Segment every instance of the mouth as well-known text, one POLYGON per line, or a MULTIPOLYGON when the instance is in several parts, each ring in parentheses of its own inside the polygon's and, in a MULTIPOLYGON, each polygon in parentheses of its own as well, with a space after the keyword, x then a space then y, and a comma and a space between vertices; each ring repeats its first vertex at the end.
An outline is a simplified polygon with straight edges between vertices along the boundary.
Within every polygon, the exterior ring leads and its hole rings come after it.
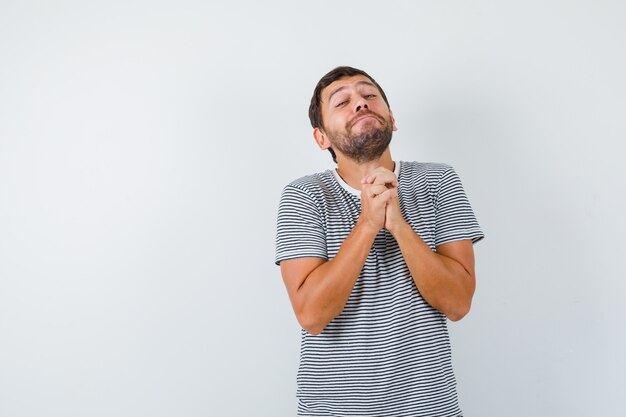
POLYGON ((381 122, 377 116, 373 114, 370 113, 366 114, 365 115, 359 116, 350 123, 350 129, 358 123, 365 120, 370 119, 370 118, 375 120, 381 122))

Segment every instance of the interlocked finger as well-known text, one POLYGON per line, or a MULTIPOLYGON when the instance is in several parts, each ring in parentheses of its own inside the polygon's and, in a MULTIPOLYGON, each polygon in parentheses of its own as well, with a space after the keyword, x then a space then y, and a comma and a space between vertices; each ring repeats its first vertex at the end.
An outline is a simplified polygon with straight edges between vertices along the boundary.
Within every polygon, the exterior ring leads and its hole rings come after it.
POLYGON ((393 187, 398 187, 398 182, 396 177, 393 172, 381 167, 376 169, 369 175, 362 180, 363 183, 376 184, 388 184, 388 188, 393 187))
POLYGON ((387 187, 383 184, 376 184, 368 187, 367 186, 367 191, 368 195, 370 198, 374 198, 379 195, 386 191, 387 191, 387 187))

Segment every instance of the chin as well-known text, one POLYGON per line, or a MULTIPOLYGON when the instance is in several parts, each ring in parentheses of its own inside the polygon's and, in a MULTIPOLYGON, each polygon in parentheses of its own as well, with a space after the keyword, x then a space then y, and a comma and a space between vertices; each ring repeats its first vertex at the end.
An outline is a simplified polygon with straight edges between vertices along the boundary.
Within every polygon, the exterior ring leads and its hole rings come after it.
POLYGON ((384 130, 384 127, 380 125, 381 124, 374 120, 371 120, 376 123, 373 123, 363 124, 359 130, 353 131, 350 133, 354 136, 369 135, 367 136, 373 135, 382 130, 384 130))

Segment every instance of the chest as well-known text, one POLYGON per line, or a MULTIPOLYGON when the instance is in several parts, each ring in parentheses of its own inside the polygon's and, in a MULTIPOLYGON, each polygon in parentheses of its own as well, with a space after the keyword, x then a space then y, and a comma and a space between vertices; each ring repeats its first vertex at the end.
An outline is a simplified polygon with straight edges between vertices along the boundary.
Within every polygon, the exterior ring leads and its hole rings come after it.
MULTIPOLYGON (((330 258, 335 257, 343 242, 356 225, 361 213, 361 202, 358 196, 348 194, 341 199, 333 201, 326 201, 323 206, 327 252, 330 258)), ((399 192, 400 209, 405 220, 420 237, 434 250, 436 212, 432 197, 426 192, 409 188, 400 187, 399 192)), ((397 245, 392 235, 384 229, 377 234, 370 255, 380 256, 397 249, 397 245)))

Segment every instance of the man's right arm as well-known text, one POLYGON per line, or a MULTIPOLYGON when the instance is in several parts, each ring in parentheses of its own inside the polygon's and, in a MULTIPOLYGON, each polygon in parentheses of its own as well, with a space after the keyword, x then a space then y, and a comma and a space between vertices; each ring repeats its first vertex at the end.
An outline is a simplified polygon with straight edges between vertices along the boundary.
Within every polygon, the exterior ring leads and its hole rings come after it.
MULTIPOLYGON (((296 316, 301 326, 309 333, 317 335, 336 317, 342 312, 366 260, 377 233, 384 225, 385 207, 388 200, 397 194, 395 187, 376 195, 368 193, 364 188, 362 195, 362 211, 356 225, 344 241, 334 258, 327 261, 321 258, 308 257, 284 260, 280 262, 281 272, 296 316)), ((377 192, 382 191, 380 187, 365 185, 377 192)))

